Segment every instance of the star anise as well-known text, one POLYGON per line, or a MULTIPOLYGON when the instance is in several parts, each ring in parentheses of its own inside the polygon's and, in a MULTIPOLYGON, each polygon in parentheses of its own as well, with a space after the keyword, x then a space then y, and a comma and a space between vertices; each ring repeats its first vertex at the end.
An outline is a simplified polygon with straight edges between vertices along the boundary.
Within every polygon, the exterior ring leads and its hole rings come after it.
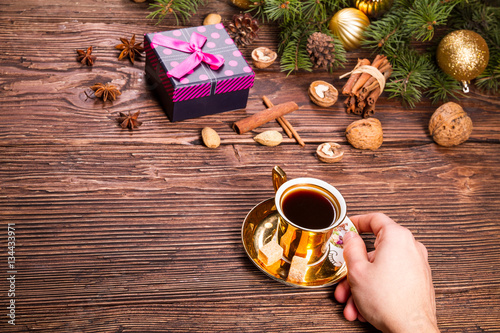
POLYGON ((117 118, 117 120, 120 124, 120 125, 123 129, 128 128, 131 130, 140 126, 141 126, 142 122, 137 120, 138 116, 140 115, 140 111, 138 111, 132 114, 131 114, 129 110, 128 115, 124 113, 120 112, 120 117, 117 118))
POLYGON ((129 42, 126 38, 120 38, 122 44, 119 44, 114 47, 117 49, 122 50, 118 58, 120 60, 128 56, 133 65, 134 63, 136 53, 139 57, 140 54, 144 52, 144 47, 141 46, 142 42, 135 43, 135 38, 135 34, 134 34, 129 42))
POLYGON ((108 83, 104 84, 100 83, 97 83, 90 87, 94 92, 94 95, 99 98, 102 98, 104 102, 108 99, 112 101, 116 100, 117 95, 118 96, 122 94, 121 93, 117 88, 117 87, 108 83))
POLYGON ((81 50, 79 49, 75 51, 78 53, 77 60, 78 61, 85 65, 89 66, 93 66, 95 59, 96 61, 96 56, 91 55, 93 49, 91 45, 87 50, 81 50))

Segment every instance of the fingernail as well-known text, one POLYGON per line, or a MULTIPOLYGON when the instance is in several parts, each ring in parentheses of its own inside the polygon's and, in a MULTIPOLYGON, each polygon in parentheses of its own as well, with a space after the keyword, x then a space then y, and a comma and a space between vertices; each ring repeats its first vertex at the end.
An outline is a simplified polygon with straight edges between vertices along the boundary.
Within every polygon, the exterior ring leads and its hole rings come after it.
POLYGON ((351 239, 356 236, 356 233, 352 231, 348 231, 343 237, 343 240, 344 244, 351 239))

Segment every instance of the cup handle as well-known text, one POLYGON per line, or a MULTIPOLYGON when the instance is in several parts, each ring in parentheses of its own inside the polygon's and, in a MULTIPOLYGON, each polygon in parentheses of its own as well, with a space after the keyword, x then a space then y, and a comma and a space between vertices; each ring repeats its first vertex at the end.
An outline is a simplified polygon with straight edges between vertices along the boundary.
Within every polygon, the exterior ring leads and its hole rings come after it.
POLYGON ((278 166, 275 166, 272 171, 272 177, 273 185, 275 192, 278 190, 281 185, 287 181, 287 177, 285 172, 278 166))

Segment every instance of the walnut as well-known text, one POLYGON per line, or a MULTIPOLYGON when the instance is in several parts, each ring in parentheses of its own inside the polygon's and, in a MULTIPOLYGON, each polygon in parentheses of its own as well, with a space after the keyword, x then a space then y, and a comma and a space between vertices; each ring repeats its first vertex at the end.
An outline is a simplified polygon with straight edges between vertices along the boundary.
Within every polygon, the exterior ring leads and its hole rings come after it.
POLYGON ((333 105, 337 100, 338 96, 338 92, 336 88, 332 85, 324 81, 319 80, 312 82, 309 88, 308 93, 311 100, 317 105, 323 107, 328 107, 333 105))
POLYGON ((273 51, 266 47, 259 47, 255 49, 254 49, 251 54, 253 61, 254 66, 261 69, 265 68, 269 66, 275 61, 277 57, 277 53, 273 51))
POLYGON ((375 150, 379 148, 382 144, 383 140, 383 135, 382 126, 379 120, 375 118, 368 118, 355 121, 348 126, 346 130, 346 137, 349 142, 354 148, 361 149, 366 149, 375 150))
POLYGON ((341 146, 339 144, 332 142, 327 142, 329 143, 324 143, 318 146, 316 153, 319 160, 326 163, 331 163, 340 161, 343 157, 344 153, 341 146))
POLYGON ((473 127, 471 118, 467 114, 460 105, 453 102, 449 102, 440 106, 432 115, 429 124, 429 131, 435 142, 442 146, 448 147, 458 145, 466 141, 469 137, 472 131, 473 127))

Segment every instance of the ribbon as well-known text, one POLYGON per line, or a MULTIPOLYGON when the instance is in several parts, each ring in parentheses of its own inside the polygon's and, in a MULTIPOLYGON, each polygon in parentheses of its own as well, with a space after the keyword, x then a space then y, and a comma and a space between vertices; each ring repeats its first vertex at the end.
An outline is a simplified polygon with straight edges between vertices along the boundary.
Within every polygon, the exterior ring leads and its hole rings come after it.
POLYGON ((202 62, 204 62, 209 65, 213 69, 219 69, 224 63, 224 58, 221 56, 203 52, 201 49, 205 43, 207 39, 206 37, 193 31, 189 42, 183 41, 159 34, 155 34, 151 43, 155 46, 161 46, 180 51, 190 53, 189 57, 167 73, 168 76, 172 76, 178 79, 182 78, 183 76, 196 67, 202 62))
POLYGON ((385 86, 386 81, 384 75, 380 72, 378 68, 371 66, 367 65, 363 65, 359 67, 357 67, 352 71, 344 74, 339 77, 339 79, 341 79, 351 74, 360 73, 367 73, 373 76, 377 81, 380 87, 381 91, 383 91, 385 86))

